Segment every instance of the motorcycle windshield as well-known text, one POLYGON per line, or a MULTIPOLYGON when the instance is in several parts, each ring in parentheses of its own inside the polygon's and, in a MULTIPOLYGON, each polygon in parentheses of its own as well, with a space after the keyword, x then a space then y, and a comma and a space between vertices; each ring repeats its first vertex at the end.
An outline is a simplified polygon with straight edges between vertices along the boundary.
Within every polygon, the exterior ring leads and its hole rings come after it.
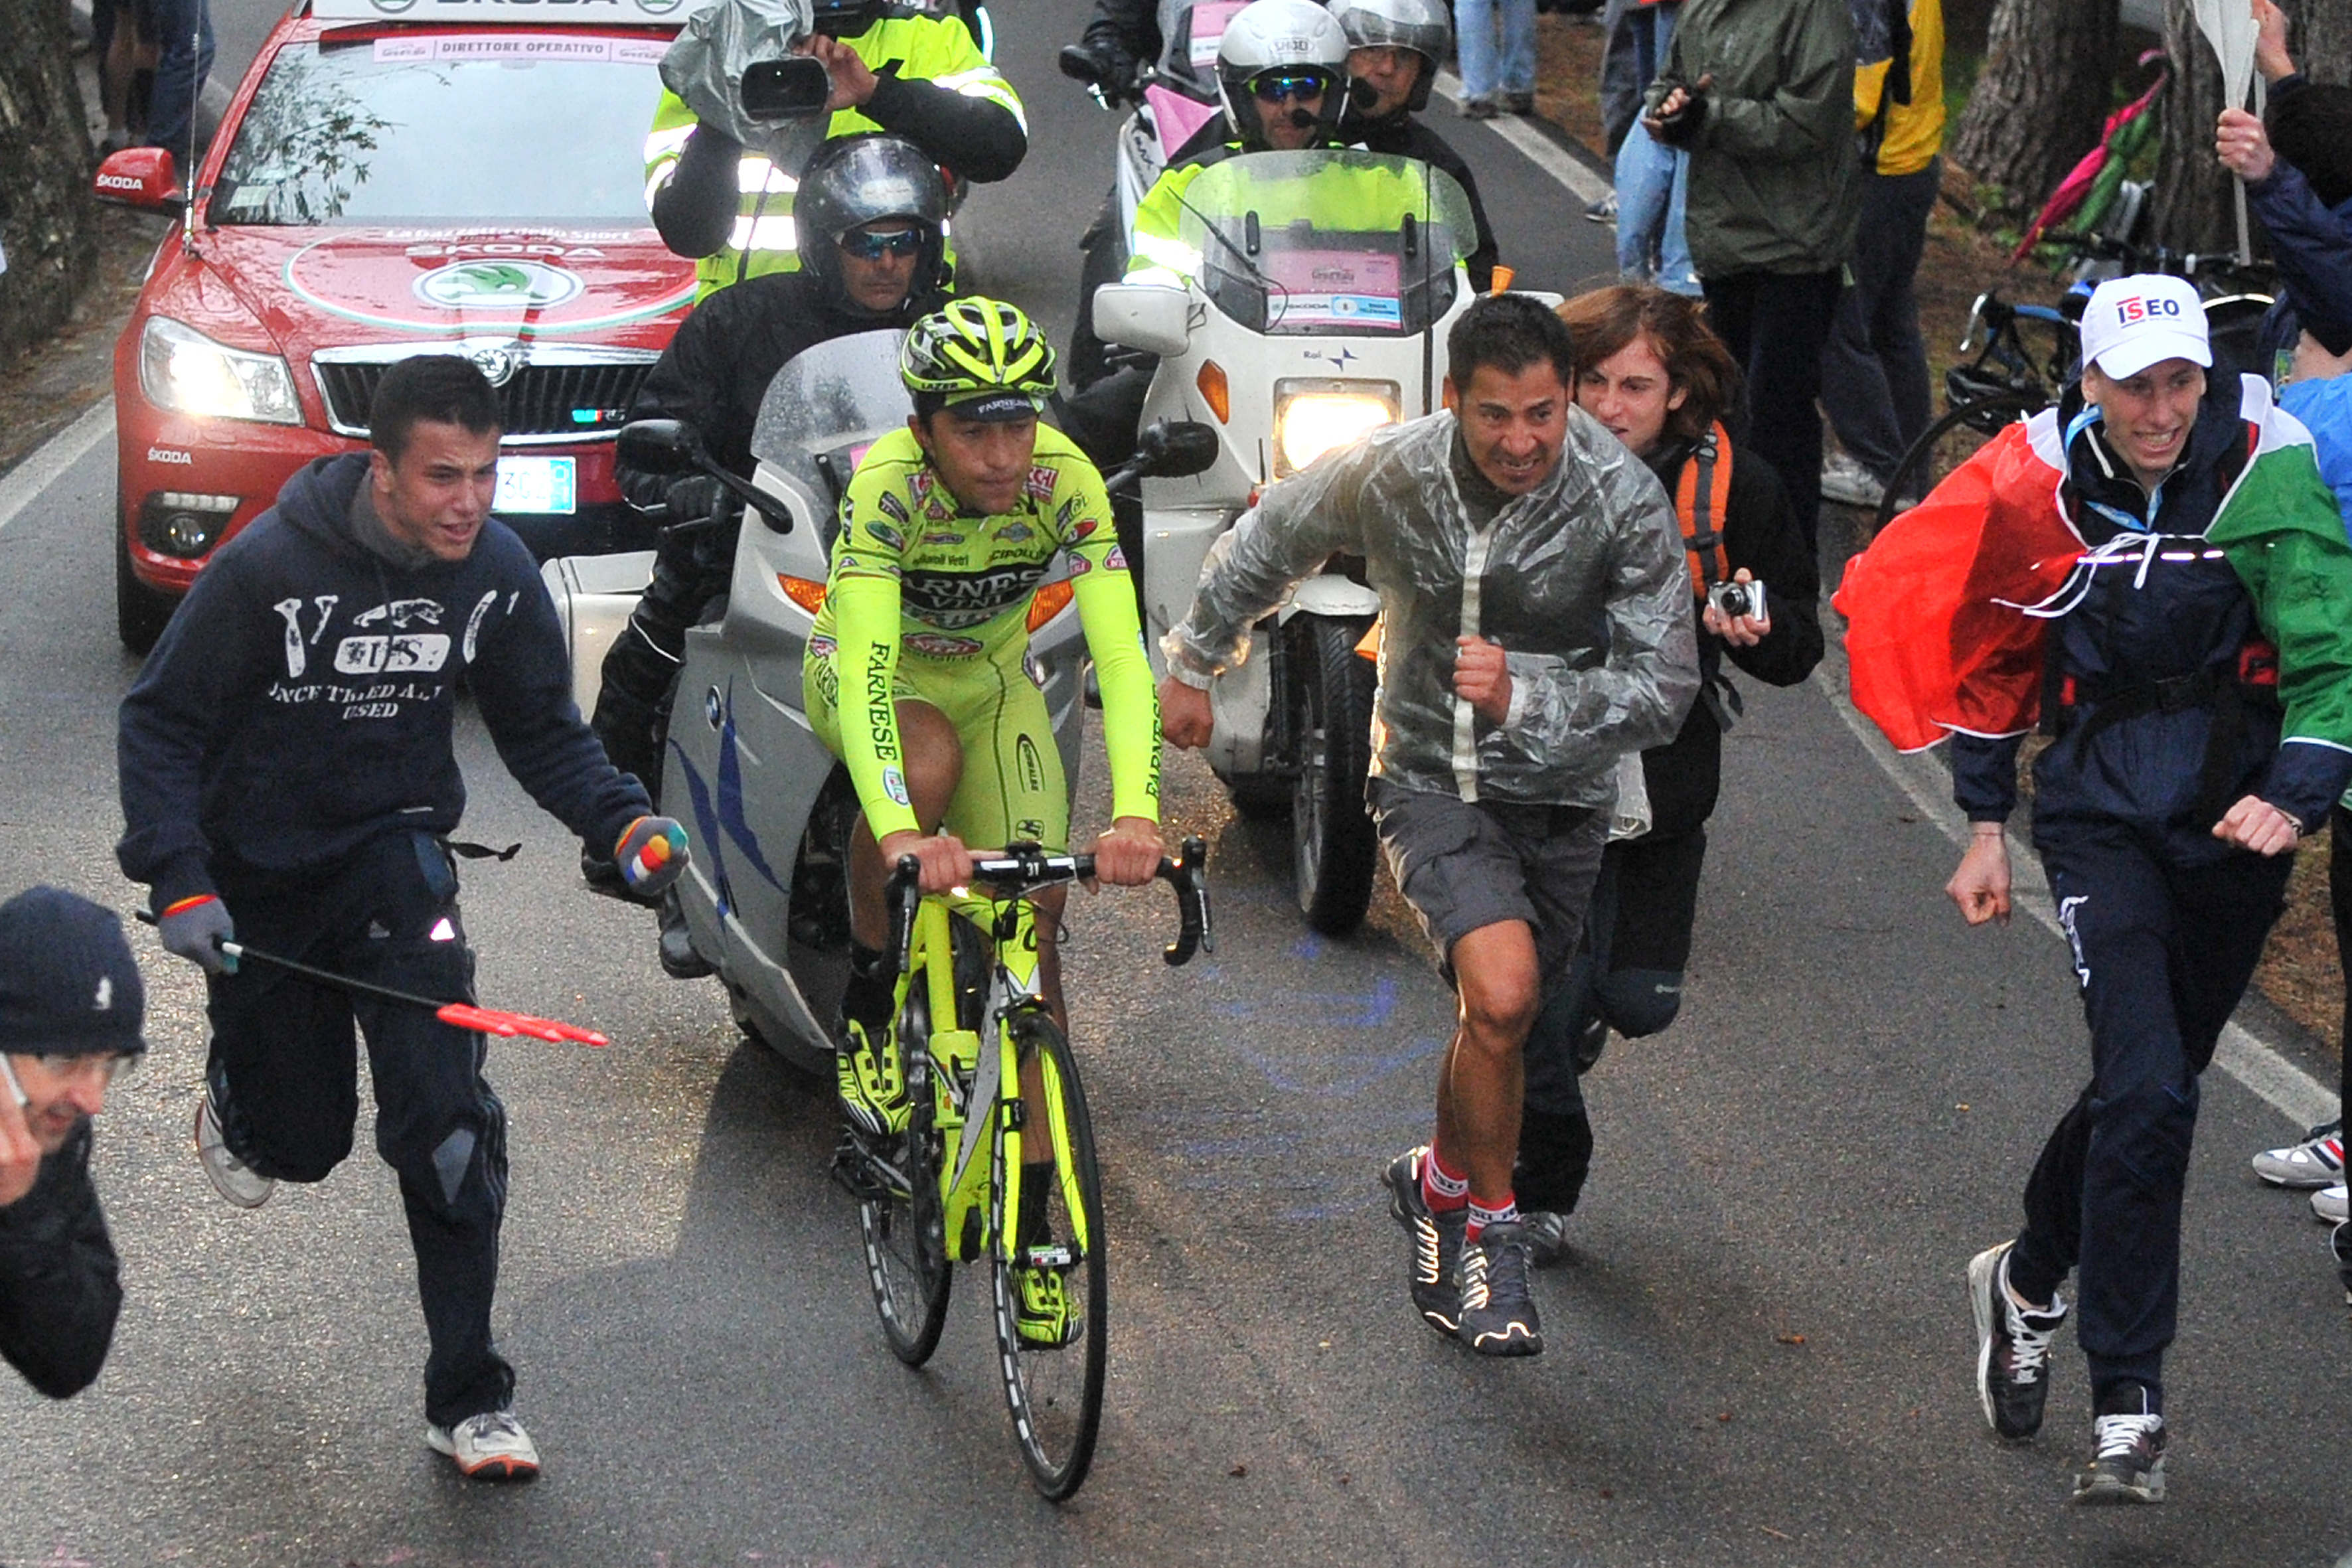
POLYGON ((1179 240, 1196 260, 1190 273, 1216 309, 1250 331, 1274 334, 1405 335, 1422 332, 1444 315, 1455 298, 1457 267, 1475 244, 1475 224, 1468 196, 1450 175, 1414 160, 1353 150, 1326 149, 1237 155, 1204 168, 1183 191, 1179 240))
POLYGON ((902 332, 883 329, 832 340, 814 345, 785 363, 772 378, 764 395, 750 445, 756 459, 793 478, 828 503, 817 521, 819 539, 829 551, 838 526, 838 505, 856 464, 876 438, 904 425, 913 406, 898 370, 902 332))

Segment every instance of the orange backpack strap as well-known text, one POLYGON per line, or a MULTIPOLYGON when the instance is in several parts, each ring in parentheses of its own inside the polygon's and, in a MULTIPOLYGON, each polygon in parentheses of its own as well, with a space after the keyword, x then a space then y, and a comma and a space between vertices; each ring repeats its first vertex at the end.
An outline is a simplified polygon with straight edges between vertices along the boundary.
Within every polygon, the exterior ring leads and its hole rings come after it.
POLYGON ((1729 580, 1731 574, 1724 550, 1720 521, 1725 512, 1733 468, 1733 451, 1727 434, 1719 423, 1711 426, 1682 467, 1675 487, 1675 507, 1688 554, 1695 595, 1703 599, 1715 583, 1729 580))

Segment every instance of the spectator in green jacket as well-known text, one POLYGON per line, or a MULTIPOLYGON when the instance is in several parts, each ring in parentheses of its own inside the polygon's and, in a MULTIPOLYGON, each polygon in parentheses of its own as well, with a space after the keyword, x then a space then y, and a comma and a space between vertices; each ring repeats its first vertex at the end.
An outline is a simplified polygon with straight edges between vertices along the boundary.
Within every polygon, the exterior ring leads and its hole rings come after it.
POLYGON ((1846 0, 1685 0, 1664 71, 1647 91, 1644 124, 1658 140, 1690 152, 1685 234, 1716 331, 1741 363, 1751 399, 1749 446, 1781 475, 1808 542, 1816 537, 1822 434, 1818 408, 1822 358, 1846 263, 1852 256, 1860 203, 1859 160, 1853 133, 1856 45, 1846 0))

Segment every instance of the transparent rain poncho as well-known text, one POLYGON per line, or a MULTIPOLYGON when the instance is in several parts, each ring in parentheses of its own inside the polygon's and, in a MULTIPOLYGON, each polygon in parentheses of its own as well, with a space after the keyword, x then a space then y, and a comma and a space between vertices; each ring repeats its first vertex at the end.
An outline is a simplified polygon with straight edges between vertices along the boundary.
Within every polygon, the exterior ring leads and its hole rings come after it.
POLYGON ((1161 641, 1171 665, 1199 681, 1246 657, 1249 628, 1336 552, 1360 554, 1383 605, 1374 773, 1404 788, 1501 801, 1609 806, 1621 755, 1673 740, 1700 684, 1684 546, 1669 500, 1655 478, 1599 424, 1572 410, 1562 458, 1552 476, 1476 528, 1454 476, 1457 421, 1449 412, 1381 429, 1271 487, 1210 552, 1192 613, 1161 641), (1500 724, 1479 715, 1452 690, 1457 636, 1481 635, 1504 646, 1512 685, 1509 712, 1500 724))
POLYGON ((754 62, 786 58, 813 32, 811 0, 721 0, 694 13, 663 56, 658 71, 665 86, 687 104, 698 120, 764 155, 780 169, 797 172, 824 140, 831 117, 822 111, 803 119, 772 124, 751 120, 742 109, 740 89, 746 68, 754 62))

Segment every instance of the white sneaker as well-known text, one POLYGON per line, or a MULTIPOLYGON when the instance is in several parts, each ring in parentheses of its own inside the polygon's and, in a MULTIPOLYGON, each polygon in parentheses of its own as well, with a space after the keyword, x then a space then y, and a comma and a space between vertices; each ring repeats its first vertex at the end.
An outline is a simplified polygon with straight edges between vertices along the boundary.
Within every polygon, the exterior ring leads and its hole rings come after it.
POLYGON ((2342 1123, 2340 1119, 2313 1128, 2296 1143, 2263 1151, 2250 1161, 2258 1178, 2272 1185, 2294 1188, 2323 1188, 2347 1180, 2342 1123))
POLYGON ((1843 452, 1832 452, 1824 458, 1820 479, 1820 492, 1822 499, 1843 505, 1875 510, 1884 499, 1884 485, 1854 458, 1843 452))
POLYGON ((2335 1184, 2315 1193, 2310 1203, 2315 1218, 2323 1223, 2342 1224, 2352 1218, 2352 1202, 2347 1202, 2347 1186, 2341 1180, 2335 1184))
POLYGON ((220 1195, 232 1205, 247 1210, 261 1206, 273 1194, 278 1181, 256 1173, 228 1150, 207 1089, 200 1097, 195 1117, 194 1134, 200 1164, 220 1195))
POLYGON ((522 1480, 535 1478, 540 1472, 540 1458, 530 1437, 510 1411, 493 1411, 469 1417, 448 1427, 427 1425, 426 1442, 437 1452, 450 1458, 463 1475, 470 1479, 496 1480, 522 1480))

